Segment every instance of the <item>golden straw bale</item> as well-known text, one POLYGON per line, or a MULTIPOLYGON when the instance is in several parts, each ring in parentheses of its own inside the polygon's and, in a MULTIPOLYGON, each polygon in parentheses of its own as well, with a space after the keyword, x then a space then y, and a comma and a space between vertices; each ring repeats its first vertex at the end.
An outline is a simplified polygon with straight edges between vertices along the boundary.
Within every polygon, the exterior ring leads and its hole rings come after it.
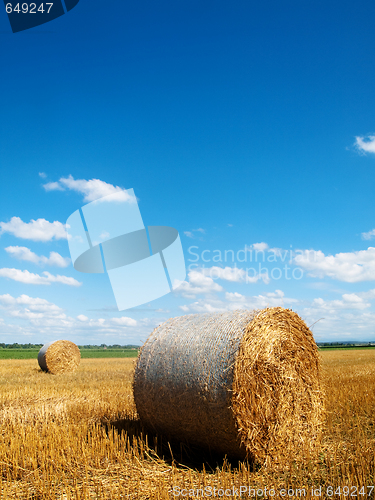
POLYGON ((322 425, 323 400, 320 382, 320 357, 312 334, 302 319, 293 311, 279 307, 257 311, 239 310, 222 313, 184 316, 170 319, 155 329, 142 347, 136 363, 133 386, 135 402, 139 416, 145 427, 174 439, 197 445, 234 458, 277 462, 290 451, 295 456, 302 450, 312 452, 317 449, 322 425))
POLYGON ((76 370, 80 363, 81 356, 80 351, 76 344, 67 340, 59 340, 45 344, 38 353, 38 362, 41 369, 52 374, 57 374, 61 373, 72 372, 76 370))

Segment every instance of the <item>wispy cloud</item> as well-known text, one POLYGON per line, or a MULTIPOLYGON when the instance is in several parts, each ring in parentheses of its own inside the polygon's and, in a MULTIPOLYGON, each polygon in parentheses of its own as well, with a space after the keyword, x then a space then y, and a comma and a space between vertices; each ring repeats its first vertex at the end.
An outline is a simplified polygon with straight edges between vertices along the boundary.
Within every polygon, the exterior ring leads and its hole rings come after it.
POLYGON ((197 234, 195 233, 204 234, 207 232, 202 228, 197 228, 199 229, 194 229, 190 231, 184 231, 185 236, 186 236, 193 239, 197 237, 197 234))
POLYGON ((19 282, 27 284, 36 285, 49 285, 52 283, 61 283, 66 285, 73 286, 77 287, 83 284, 74 279, 75 278, 59 275, 53 275, 46 271, 42 273, 42 276, 38 274, 32 273, 26 270, 22 270, 11 268, 2 268, 0 271, 0 277, 7 278, 19 282))
POLYGON ((364 292, 358 292, 357 295, 362 298, 368 300, 375 299, 375 289, 371 289, 371 290, 364 292))
POLYGON ((84 195, 84 202, 91 202, 109 195, 117 194, 116 200, 119 201, 133 203, 136 201, 135 197, 130 195, 129 193, 119 186, 115 186, 99 179, 92 179, 88 180, 82 179, 75 179, 71 174, 67 177, 62 177, 56 182, 50 182, 43 185, 44 189, 47 191, 62 191, 69 190, 77 192, 84 195))
POLYGON ((375 238, 375 229, 372 230, 368 232, 361 233, 361 235, 362 239, 366 240, 370 240, 374 238, 375 238))
POLYGON ((0 235, 4 233, 8 233, 22 239, 26 239, 34 241, 40 241, 45 242, 53 240, 66 239, 67 235, 65 228, 65 225, 58 221, 50 222, 44 219, 31 220, 29 223, 24 222, 18 217, 12 217, 9 222, 0 222, 0 235))
POLYGON ((65 191, 66 189, 61 183, 57 182, 50 182, 43 185, 43 186, 46 191, 65 191))
POLYGON ((181 310, 187 313, 191 313, 195 312, 199 313, 210 312, 221 312, 229 310, 244 309, 261 309, 265 307, 281 306, 299 303, 297 299, 289 298, 285 297, 284 292, 280 290, 275 290, 275 292, 270 292, 264 295, 252 296, 245 296, 237 292, 225 292, 225 301, 217 297, 205 297, 193 303, 180 306, 181 310))
POLYGON ((5 251, 12 256, 20 260, 31 262, 38 265, 44 265, 55 266, 63 268, 67 267, 71 262, 70 258, 66 258, 62 257, 59 253, 55 252, 50 252, 49 257, 43 256, 39 256, 26 247, 14 246, 5 247, 5 251))
POLYGON ((374 153, 375 155, 375 135, 370 135, 366 136, 358 136, 354 139, 356 139, 355 146, 359 152, 364 153, 374 153))

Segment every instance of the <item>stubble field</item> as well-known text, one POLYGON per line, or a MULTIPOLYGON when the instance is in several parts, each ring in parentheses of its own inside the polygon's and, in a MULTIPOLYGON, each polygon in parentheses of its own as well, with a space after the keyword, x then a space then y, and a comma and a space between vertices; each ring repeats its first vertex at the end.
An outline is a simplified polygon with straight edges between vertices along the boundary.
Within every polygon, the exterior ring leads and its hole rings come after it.
POLYGON ((200 498, 240 498, 241 485, 244 499, 254 495, 261 499, 261 491, 267 488, 265 496, 269 498, 375 498, 370 488, 375 482, 375 350, 348 350, 322 352, 323 376, 326 395, 326 421, 319 456, 296 460, 292 455, 289 461, 271 469, 262 467, 262 464, 230 463, 179 445, 170 445, 159 437, 144 435, 135 410, 131 389, 132 374, 134 359, 83 359, 77 373, 53 376, 40 371, 36 360, 0 360, 0 481, 1 499, 141 499, 200 498), (267 492, 274 489, 274 497, 267 492))

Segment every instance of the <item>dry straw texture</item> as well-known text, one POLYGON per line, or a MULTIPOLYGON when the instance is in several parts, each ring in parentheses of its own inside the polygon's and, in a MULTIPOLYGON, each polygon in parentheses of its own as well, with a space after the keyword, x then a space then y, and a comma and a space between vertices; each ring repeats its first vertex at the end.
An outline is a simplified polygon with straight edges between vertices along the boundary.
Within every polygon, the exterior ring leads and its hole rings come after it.
MULTIPOLYGON (((241 496, 243 500, 283 500, 281 494, 271 497, 268 493, 269 489, 306 489, 306 494, 285 495, 284 500, 374 500, 369 487, 375 480, 375 349, 370 348, 361 350, 339 349, 322 352, 322 378, 325 389, 327 409, 321 449, 318 457, 297 457, 293 451, 282 467, 253 467, 245 462, 230 464, 216 459, 210 460, 197 453, 192 461, 191 449, 171 445, 174 461, 167 443, 158 436, 144 436, 136 413, 131 386, 134 359, 82 359, 79 370, 59 378, 58 382, 39 370, 36 360, 2 359, 0 363, 0 500, 142 500, 203 499, 202 493, 188 496, 174 496, 170 491, 175 487, 194 491, 207 487, 216 488, 215 500, 219 498, 218 489, 247 487, 255 490, 268 488, 267 493, 262 496, 247 492, 241 496), (330 485, 335 490, 351 487, 350 494, 325 494, 330 485), (321 488, 322 496, 311 495, 311 487, 321 488)), ((239 500, 239 495, 233 495, 224 499, 239 500)))
POLYGON ((55 374, 70 372, 74 372, 77 368, 79 366, 81 357, 79 348, 73 342, 65 340, 59 340, 57 341, 45 344, 38 353, 38 361, 40 368, 44 371, 55 374))
POLYGON ((313 451, 319 440, 323 408, 323 403, 319 377, 320 365, 318 350, 311 332, 299 316, 291 310, 278 307, 255 311, 240 310, 217 314, 191 315, 171 319, 155 329, 142 348, 136 364, 134 380, 134 397, 138 413, 145 427, 178 440, 205 447, 234 458, 278 462, 284 454, 301 449, 313 451))

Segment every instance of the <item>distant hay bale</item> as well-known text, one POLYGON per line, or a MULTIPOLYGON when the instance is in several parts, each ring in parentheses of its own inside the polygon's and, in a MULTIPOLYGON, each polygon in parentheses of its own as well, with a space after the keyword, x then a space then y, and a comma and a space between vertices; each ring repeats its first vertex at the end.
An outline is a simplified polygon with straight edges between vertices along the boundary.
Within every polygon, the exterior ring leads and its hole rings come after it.
POLYGON ((58 340, 53 342, 47 343, 41 348, 38 354, 38 362, 41 369, 52 374, 71 372, 75 371, 79 365, 81 357, 79 348, 73 342, 65 340, 58 340))
POLYGON ((291 452, 293 457, 303 450, 313 452, 320 435, 323 405, 320 383, 320 360, 317 347, 312 334, 302 319, 291 310, 275 307, 257 311, 239 310, 222 313, 184 316, 170 319, 155 329, 143 346, 137 359, 133 383, 135 403, 139 416, 145 427, 174 439, 207 448, 230 457, 241 459, 249 458, 276 462, 291 452))

